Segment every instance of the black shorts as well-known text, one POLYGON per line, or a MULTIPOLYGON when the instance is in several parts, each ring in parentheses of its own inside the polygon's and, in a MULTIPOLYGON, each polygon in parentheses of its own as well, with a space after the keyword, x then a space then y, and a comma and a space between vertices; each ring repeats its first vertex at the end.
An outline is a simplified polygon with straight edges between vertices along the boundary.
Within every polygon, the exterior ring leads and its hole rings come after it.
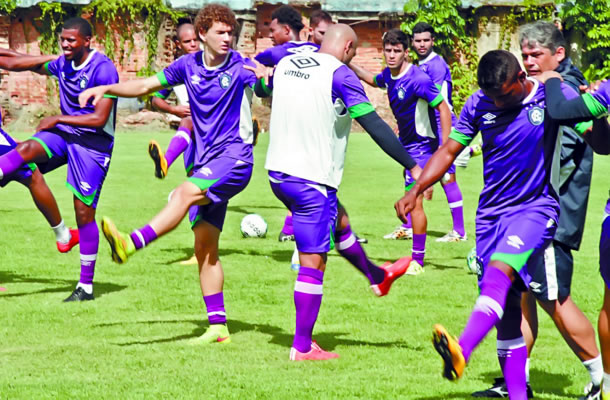
POLYGON ((557 241, 553 241, 544 252, 544 253, 528 262, 528 267, 532 277, 529 287, 530 290, 538 300, 547 301, 562 300, 570 295, 570 291, 573 272, 573 257, 571 253, 571 248, 557 241))

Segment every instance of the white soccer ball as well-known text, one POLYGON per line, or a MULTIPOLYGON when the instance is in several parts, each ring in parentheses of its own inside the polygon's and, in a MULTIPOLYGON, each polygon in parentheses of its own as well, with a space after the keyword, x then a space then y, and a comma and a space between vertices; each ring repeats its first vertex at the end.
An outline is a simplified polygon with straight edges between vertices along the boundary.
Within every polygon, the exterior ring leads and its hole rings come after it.
POLYGON ((240 230, 244 238, 253 237, 265 237, 267 230, 267 224, 265 220, 260 215, 256 214, 249 214, 244 216, 241 222, 240 226, 240 230))

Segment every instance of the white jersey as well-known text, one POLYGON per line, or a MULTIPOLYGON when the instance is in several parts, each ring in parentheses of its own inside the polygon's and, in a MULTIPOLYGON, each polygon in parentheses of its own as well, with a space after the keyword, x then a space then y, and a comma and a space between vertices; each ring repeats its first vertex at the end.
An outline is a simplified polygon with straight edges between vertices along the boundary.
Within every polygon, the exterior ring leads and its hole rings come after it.
POLYGON ((342 177, 347 143, 352 119, 344 102, 338 97, 334 102, 332 97, 333 76, 336 70, 344 65, 333 56, 321 53, 287 55, 278 64, 273 76, 273 91, 272 110, 270 122, 270 139, 265 166, 267 170, 280 172, 338 189, 342 177))
POLYGON ((176 96, 179 105, 189 105, 189 101, 188 94, 186 88, 184 84, 180 85, 178 85, 172 88, 176 96))

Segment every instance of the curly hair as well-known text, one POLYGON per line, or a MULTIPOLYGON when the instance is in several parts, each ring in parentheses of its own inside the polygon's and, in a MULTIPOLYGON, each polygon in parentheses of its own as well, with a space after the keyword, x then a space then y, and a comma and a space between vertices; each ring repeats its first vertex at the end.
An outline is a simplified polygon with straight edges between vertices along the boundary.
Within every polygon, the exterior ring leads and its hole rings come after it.
POLYGON ((231 26, 235 30, 238 25, 235 15, 231 9, 223 5, 217 4, 208 4, 199 11, 195 20, 195 24, 196 32, 206 32, 210 29, 214 22, 219 22, 231 26))
POLYGON ((272 20, 277 19, 277 22, 281 24, 288 25, 294 33, 298 34, 304 27, 301 14, 293 7, 289 5, 282 5, 273 11, 271 17, 272 20))

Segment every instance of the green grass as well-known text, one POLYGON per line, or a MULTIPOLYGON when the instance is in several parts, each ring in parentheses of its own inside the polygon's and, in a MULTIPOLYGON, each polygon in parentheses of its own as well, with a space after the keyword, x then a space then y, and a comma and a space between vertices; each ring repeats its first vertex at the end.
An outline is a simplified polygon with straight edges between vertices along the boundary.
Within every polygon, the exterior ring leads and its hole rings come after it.
MULTIPOLYGON (((0 399, 78 398, 186 398, 209 399, 245 398, 302 399, 338 398, 387 399, 468 399, 471 392, 486 387, 499 372, 493 334, 475 351, 464 378, 457 385, 441 379, 441 362, 430 343, 432 324, 441 322, 457 335, 463 327, 477 295, 476 278, 465 270, 465 256, 473 245, 475 207, 482 183, 481 158, 473 159, 467 169, 457 171, 464 199, 469 240, 465 243, 437 244, 433 240, 450 230, 450 217, 443 190, 436 186, 433 200, 425 203, 430 223, 425 275, 400 278, 386 298, 376 298, 356 270, 334 252, 329 257, 323 306, 313 335, 324 348, 340 353, 340 360, 317 363, 290 363, 288 357, 294 326, 293 288, 295 277, 289 266, 293 245, 276 241, 286 211, 270 190, 263 166, 268 136, 264 134, 255 150, 256 163, 253 177, 247 189, 231 201, 220 246, 225 275, 225 300, 233 342, 229 345, 189 346, 186 339, 202 334, 207 323, 195 267, 176 264, 192 254, 193 236, 186 222, 123 265, 112 264, 107 244, 102 238, 95 279, 96 301, 70 305, 60 302, 72 291, 79 274, 78 250, 65 255, 56 252, 53 235, 22 186, 13 183, 0 191, 0 285, 7 290, 0 293, 0 399), (238 223, 246 213, 260 213, 270 224, 267 239, 242 239, 238 223)), ((410 255, 411 242, 380 239, 398 224, 392 205, 402 192, 401 168, 377 149, 366 134, 352 134, 339 198, 349 211, 354 232, 370 240, 364 247, 375 263, 410 255)), ((145 149, 151 136, 166 146, 171 133, 119 133, 111 166, 101 197, 98 215, 110 215, 123 231, 143 226, 165 203, 169 192, 184 179, 180 159, 164 182, 156 180, 145 149)), ((549 318, 540 311, 540 334, 531 363, 531 381, 538 399, 578 397, 589 376, 561 338, 549 318)), ((602 211, 607 195, 610 158, 597 157, 583 249, 575 255, 574 300, 595 321, 601 302, 603 283, 598 272, 598 242, 602 211)), ((66 171, 65 167, 46 176, 68 224, 74 226, 71 194, 64 186, 66 171)))

